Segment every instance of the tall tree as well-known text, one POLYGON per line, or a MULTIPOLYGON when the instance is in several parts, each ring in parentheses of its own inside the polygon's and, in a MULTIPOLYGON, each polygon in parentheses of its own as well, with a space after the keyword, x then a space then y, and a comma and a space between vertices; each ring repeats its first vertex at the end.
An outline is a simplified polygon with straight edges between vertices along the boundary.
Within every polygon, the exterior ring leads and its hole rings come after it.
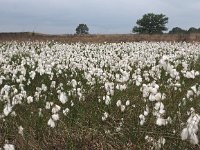
POLYGON ((76 29, 76 34, 88 34, 89 33, 89 29, 86 24, 79 24, 77 28, 76 29))
POLYGON ((167 29, 165 25, 168 23, 168 17, 164 16, 166 15, 160 14, 149 13, 144 15, 143 16, 143 17, 136 22, 137 26, 134 27, 132 31, 132 32, 136 33, 149 34, 164 33, 162 32, 167 30, 167 29))

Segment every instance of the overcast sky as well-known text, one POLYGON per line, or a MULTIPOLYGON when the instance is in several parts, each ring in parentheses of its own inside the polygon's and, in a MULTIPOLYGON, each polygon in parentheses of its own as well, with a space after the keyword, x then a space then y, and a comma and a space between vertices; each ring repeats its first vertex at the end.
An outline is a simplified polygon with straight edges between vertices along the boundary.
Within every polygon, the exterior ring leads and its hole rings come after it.
POLYGON ((162 13, 169 17, 169 22, 166 26, 170 29, 177 26, 186 29, 193 27, 200 28, 200 0, 0 0, 0 32, 21 32, 30 31, 46 33, 57 34, 64 34, 69 33, 71 34, 75 32, 75 29, 79 23, 83 23, 87 24, 90 30, 90 33, 99 33, 103 34, 116 33, 131 33, 132 27, 136 25, 136 21, 140 18, 146 13, 162 13))

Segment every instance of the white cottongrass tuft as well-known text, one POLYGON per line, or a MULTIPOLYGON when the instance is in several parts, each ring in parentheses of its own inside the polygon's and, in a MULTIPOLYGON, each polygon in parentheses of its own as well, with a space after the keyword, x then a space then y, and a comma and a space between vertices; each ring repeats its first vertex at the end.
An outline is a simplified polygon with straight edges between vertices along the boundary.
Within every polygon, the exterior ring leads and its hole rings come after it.
POLYGON ((62 104, 65 104, 68 100, 68 98, 65 92, 61 92, 59 96, 59 99, 62 104))
POLYGON ((56 86, 56 82, 54 81, 52 81, 50 87, 51 88, 55 88, 56 86))
POLYGON ((167 123, 166 119, 164 119, 160 117, 158 119, 157 117, 156 124, 156 125, 161 126, 168 124, 167 123))
POLYGON ((187 123, 187 127, 182 130, 181 135, 181 139, 183 140, 187 140, 187 138, 190 142, 190 143, 195 145, 199 143, 198 137, 197 135, 198 129, 198 125, 200 120, 200 116, 197 114, 195 112, 194 108, 191 108, 190 110, 191 116, 188 118, 187 123))
POLYGON ((22 135, 23 137, 23 132, 24 128, 21 126, 19 126, 18 129, 18 133, 22 135))
POLYGON ((126 102, 126 106, 129 106, 130 104, 130 100, 127 100, 126 102))
POLYGON ((142 126, 145 122, 145 116, 142 114, 141 113, 139 117, 140 119, 140 125, 142 126))
POLYGON ((158 101, 160 101, 162 97, 161 94, 162 93, 157 93, 155 96, 155 100, 158 101))
POLYGON ((3 150, 15 150, 15 148, 13 144, 5 144, 3 148, 5 149, 3 150))
POLYGON ((29 104, 33 102, 33 97, 32 96, 28 96, 27 99, 27 103, 29 104))
POLYGON ((105 121, 108 117, 109 114, 106 112, 105 111, 102 117, 102 121, 105 121))
POLYGON ((45 110, 46 109, 50 109, 53 104, 53 102, 46 102, 45 110))
POLYGON ((61 107, 59 105, 55 105, 52 109, 52 113, 54 114, 60 111, 61 107))
POLYGON ((121 107, 121 112, 124 112, 125 110, 125 105, 121 105, 120 109, 121 107))
POLYGON ((111 103, 111 99, 110 96, 106 95, 106 97, 104 97, 105 103, 107 105, 109 105, 111 103))
POLYGON ((199 143, 198 136, 194 133, 193 132, 190 136, 190 143, 196 145, 199 143))
POLYGON ((144 111, 144 116, 147 116, 148 114, 148 112, 146 111, 144 111))
POLYGON ((48 123, 48 127, 49 126, 53 128, 55 127, 55 123, 53 119, 51 117, 48 121, 47 125, 48 123))
POLYGON ((188 137, 188 129, 186 128, 185 127, 182 131, 181 135, 181 139, 184 140, 186 140, 188 137))
POLYGON ((116 104, 118 108, 119 107, 120 107, 122 103, 121 100, 118 100, 116 104))
POLYGON ((63 114, 66 116, 70 110, 68 109, 70 108, 67 108, 63 110, 63 114))
POLYGON ((52 117, 53 120, 55 121, 59 120, 59 115, 57 114, 53 114, 52 117))
POLYGON ((8 116, 9 114, 12 110, 12 106, 10 104, 6 104, 8 105, 5 105, 3 112, 5 116, 8 116))

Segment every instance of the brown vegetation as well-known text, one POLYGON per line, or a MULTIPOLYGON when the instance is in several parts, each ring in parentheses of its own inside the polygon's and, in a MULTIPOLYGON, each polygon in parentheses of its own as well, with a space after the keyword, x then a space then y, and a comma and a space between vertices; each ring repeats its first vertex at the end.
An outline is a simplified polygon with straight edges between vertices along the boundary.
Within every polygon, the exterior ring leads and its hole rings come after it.
POLYGON ((195 41, 196 42, 200 42, 200 34, 194 33, 196 34, 158 34, 152 35, 132 34, 114 34, 100 35, 102 34, 96 35, 93 34, 89 35, 53 35, 43 34, 31 32, 22 32, 20 33, 0 33, 0 41, 10 41, 14 40, 19 41, 47 41, 52 40, 60 42, 73 43, 77 42, 90 43, 101 43, 106 42, 110 43, 117 42, 126 42, 145 41, 173 41, 182 41, 191 42, 195 41))

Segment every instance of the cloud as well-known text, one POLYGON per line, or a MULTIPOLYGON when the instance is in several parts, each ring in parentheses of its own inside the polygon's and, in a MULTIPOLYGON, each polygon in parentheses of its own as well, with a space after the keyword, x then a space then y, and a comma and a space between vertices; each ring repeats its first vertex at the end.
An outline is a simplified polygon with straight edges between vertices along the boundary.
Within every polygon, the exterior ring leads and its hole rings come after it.
POLYGON ((0 0, 0 32, 5 31, 9 31, 36 30, 36 32, 57 33, 74 33, 76 26, 80 23, 86 23, 90 28, 90 33, 130 33, 131 29, 135 24, 136 20, 142 17, 143 14, 151 12, 156 13, 162 13, 169 17, 169 23, 167 26, 170 28, 177 26, 184 28, 188 28, 192 26, 196 27, 200 27, 200 22, 198 13, 200 10, 200 0, 175 0, 129 0, 62 0, 5 0, 7 1, 0 0))

